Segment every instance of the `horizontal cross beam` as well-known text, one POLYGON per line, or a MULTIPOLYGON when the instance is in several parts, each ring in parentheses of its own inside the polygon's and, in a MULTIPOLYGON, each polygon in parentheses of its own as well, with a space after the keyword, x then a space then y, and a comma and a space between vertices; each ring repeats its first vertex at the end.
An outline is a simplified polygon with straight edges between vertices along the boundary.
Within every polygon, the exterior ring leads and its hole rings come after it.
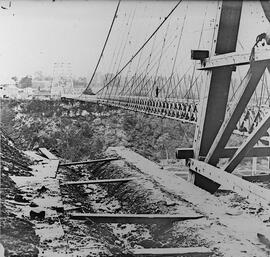
POLYGON ((244 197, 261 204, 266 205, 270 204, 270 190, 261 187, 257 185, 244 180, 243 179, 232 174, 228 173, 221 169, 211 165, 202 161, 199 161, 195 159, 189 159, 188 165, 191 170, 225 187, 225 188, 233 191, 244 197))
MULTIPOLYGON (((202 63, 202 67, 198 68, 198 70, 208 70, 216 68, 231 66, 238 66, 250 64, 250 52, 241 53, 235 52, 231 53, 219 55, 218 55, 208 58, 205 59, 205 62, 202 63)), ((261 49, 256 49, 254 55, 254 59, 255 61, 259 61, 270 60, 270 49, 268 46, 267 48, 261 49)))
POLYGON ((187 215, 189 216, 181 215, 158 214, 106 214, 84 213, 73 213, 75 214, 70 214, 70 218, 72 219, 81 220, 89 219, 94 222, 101 223, 118 223, 141 224, 166 224, 179 221, 183 221, 187 220, 203 218, 205 216, 199 215, 187 215))
MULTIPOLYGON (((270 147, 268 146, 258 146, 260 147, 255 147, 251 148, 248 152, 245 153, 245 157, 266 157, 270 156, 270 147)), ((176 149, 176 159, 184 159, 193 158, 194 156, 194 152, 193 148, 180 148, 176 149)), ((238 149, 238 147, 227 147, 221 151, 220 154, 219 158, 230 158, 235 154, 238 149)))
POLYGON ((113 158, 108 158, 102 159, 90 160, 78 162, 64 163, 62 163, 58 166, 62 167, 69 166, 81 165, 86 164, 98 163, 103 162, 108 162, 116 160, 119 160, 119 158, 115 157, 113 158))
POLYGON ((258 174, 260 175, 255 175, 247 176, 249 175, 242 176, 243 179, 248 181, 251 182, 269 182, 270 180, 270 174, 258 174))
POLYGON ((77 185, 92 184, 96 184, 113 183, 119 183, 128 182, 136 179, 135 177, 131 177, 129 178, 113 179, 94 180, 78 181, 72 181, 62 182, 61 185, 77 185))

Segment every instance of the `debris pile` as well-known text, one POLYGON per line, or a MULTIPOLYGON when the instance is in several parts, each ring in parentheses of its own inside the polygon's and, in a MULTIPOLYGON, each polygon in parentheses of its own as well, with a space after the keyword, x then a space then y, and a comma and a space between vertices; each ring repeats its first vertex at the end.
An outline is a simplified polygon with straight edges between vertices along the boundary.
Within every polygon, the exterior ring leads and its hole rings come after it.
POLYGON ((39 242, 39 238, 35 233, 33 226, 29 220, 25 217, 19 218, 13 214, 14 209, 25 201, 25 200, 21 194, 22 193, 20 189, 16 187, 15 183, 11 180, 10 175, 25 176, 30 176, 28 165, 32 162, 25 156, 23 152, 16 148, 14 142, 0 129, 1 139, 1 155, 0 166, 1 170, 0 207, 0 241, 3 247, 5 256, 38 256, 38 251, 37 246, 39 242))
POLYGON ((1 141, 1 150, 0 154, 1 158, 1 167, 3 171, 11 175, 21 175, 28 176, 32 175, 28 172, 32 170, 28 166, 32 164, 30 159, 26 157, 26 155, 16 147, 14 143, 10 137, 1 129, 0 132, 1 138, 0 143, 1 141))

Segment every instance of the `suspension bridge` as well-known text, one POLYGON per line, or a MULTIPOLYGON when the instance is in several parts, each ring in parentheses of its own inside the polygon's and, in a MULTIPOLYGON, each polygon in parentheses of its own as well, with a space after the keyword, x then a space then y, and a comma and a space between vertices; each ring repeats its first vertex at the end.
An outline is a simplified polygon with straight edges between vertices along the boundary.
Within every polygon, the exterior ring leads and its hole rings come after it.
POLYGON ((139 17, 144 13, 151 12, 151 8, 138 5, 131 11, 121 11, 121 5, 127 4, 119 1, 115 11, 111 25, 96 67, 87 88, 81 95, 65 94, 63 98, 97 103, 121 108, 131 111, 141 112, 146 114, 194 124, 195 132, 193 147, 189 149, 185 148, 176 149, 176 155, 178 159, 186 159, 190 172, 189 180, 197 186, 213 193, 224 183, 239 194, 263 203, 270 203, 270 191, 238 178, 231 174, 245 156, 253 157, 270 156, 269 138, 270 116, 270 93, 269 82, 270 60, 270 42, 269 37, 265 30, 270 21, 270 1, 261 1, 253 2, 237 0, 239 1, 216 1, 200 2, 186 1, 172 2, 171 10, 163 10, 164 15, 157 18, 155 24, 143 24, 139 17), (93 86, 98 69, 108 72, 104 76, 103 83, 95 95, 87 94, 93 86), (241 29, 246 19, 250 17, 255 4, 261 20, 254 23, 254 32, 252 27, 241 29), (227 143, 233 133, 242 135, 246 138, 240 147, 228 147, 227 143), (136 40, 132 29, 136 27, 136 20, 140 21, 146 31, 140 30, 141 36, 136 40), (224 158, 228 158, 227 162, 221 166, 219 161, 224 158), (194 15, 193 9, 195 4, 200 5, 194 15))

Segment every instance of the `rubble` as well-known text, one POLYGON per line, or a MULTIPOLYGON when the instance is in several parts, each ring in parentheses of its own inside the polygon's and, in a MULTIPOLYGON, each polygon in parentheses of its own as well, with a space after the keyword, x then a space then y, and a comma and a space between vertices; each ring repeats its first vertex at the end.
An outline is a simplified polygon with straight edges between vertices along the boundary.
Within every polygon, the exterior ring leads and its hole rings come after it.
POLYGON ((10 178, 10 175, 25 176, 31 176, 30 169, 28 167, 32 162, 26 155, 16 147, 14 143, 2 130, 0 130, 1 136, 1 188, 0 194, 1 198, 1 203, 0 228, 1 232, 0 239, 1 244, 5 250, 5 256, 19 256, 17 257, 26 256, 33 257, 38 255, 38 251, 37 246, 39 242, 39 239, 35 232, 33 225, 24 217, 19 218, 14 215, 14 210, 20 206, 19 204, 26 204, 27 201, 22 194, 23 193, 10 178), (16 200, 14 202, 10 199, 16 200))

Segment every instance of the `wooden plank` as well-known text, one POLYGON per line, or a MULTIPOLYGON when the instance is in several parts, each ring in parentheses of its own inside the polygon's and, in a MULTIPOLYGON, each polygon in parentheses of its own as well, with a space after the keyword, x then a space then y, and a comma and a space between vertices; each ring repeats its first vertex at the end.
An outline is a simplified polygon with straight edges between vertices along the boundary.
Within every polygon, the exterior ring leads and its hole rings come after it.
MULTIPOLYGON (((260 147, 255 147, 251 148, 247 153, 246 151, 245 157, 257 157, 270 156, 270 147, 268 146, 258 146, 260 147)), ((194 156, 194 150, 191 148, 179 148, 177 149, 176 150, 176 158, 178 159, 182 159, 193 158, 194 156)), ((230 158, 235 154, 238 149, 238 147, 226 147, 226 148, 222 150, 220 154, 220 158, 230 158)))
POLYGON ((187 256, 194 257, 207 257, 212 255, 213 254, 208 248, 204 247, 184 247, 182 248, 158 248, 138 249, 132 249, 131 252, 134 256, 182 256, 189 257, 187 256))
POLYGON ((45 148, 39 148, 39 150, 42 154, 46 156, 46 158, 53 160, 58 160, 58 157, 57 157, 45 148))
POLYGON ((62 163, 58 166, 64 167, 67 166, 80 165, 89 164, 103 162, 108 162, 116 160, 118 160, 120 159, 115 157, 113 158, 108 158, 102 159, 90 160, 78 162, 66 163, 62 163))
POLYGON ((69 215, 71 219, 82 220, 89 219, 95 222, 100 223, 118 223, 141 224, 165 224, 173 222, 188 220, 203 218, 205 216, 199 215, 190 216, 180 215, 158 214, 106 214, 86 213, 74 213, 69 215))
POLYGON ((78 181, 72 181, 62 182, 61 185, 77 185, 90 184, 94 184, 111 183, 117 183, 128 182, 136 179, 135 177, 131 177, 129 178, 113 179, 94 180, 78 181))
MULTIPOLYGON (((260 123, 250 135, 242 145, 236 152, 234 155, 228 162, 224 167, 224 170, 231 173, 234 169, 242 160, 245 156, 248 151, 256 144, 261 136, 263 136, 270 126, 270 111, 262 120, 260 123)), ((270 152, 267 154, 270 155, 270 152)))
MULTIPOLYGON (((205 63, 203 63, 203 67, 197 69, 202 70, 207 70, 215 68, 231 66, 235 66, 244 65, 250 64, 250 52, 241 53, 237 52, 232 52, 234 53, 231 53, 220 55, 210 57, 206 59, 205 58, 205 63)), ((266 48, 262 49, 256 49, 255 53, 254 54, 254 60, 259 61, 270 59, 270 48, 266 48)))
POLYGON ((208 164, 204 162, 193 159, 190 159, 188 163, 189 168, 200 175, 204 176, 218 184, 224 186, 225 188, 235 192, 244 197, 256 202, 257 203, 261 203, 262 205, 266 205, 270 204, 270 190, 261 187, 257 185, 244 180, 243 179, 232 174, 228 173, 221 169, 208 164))

